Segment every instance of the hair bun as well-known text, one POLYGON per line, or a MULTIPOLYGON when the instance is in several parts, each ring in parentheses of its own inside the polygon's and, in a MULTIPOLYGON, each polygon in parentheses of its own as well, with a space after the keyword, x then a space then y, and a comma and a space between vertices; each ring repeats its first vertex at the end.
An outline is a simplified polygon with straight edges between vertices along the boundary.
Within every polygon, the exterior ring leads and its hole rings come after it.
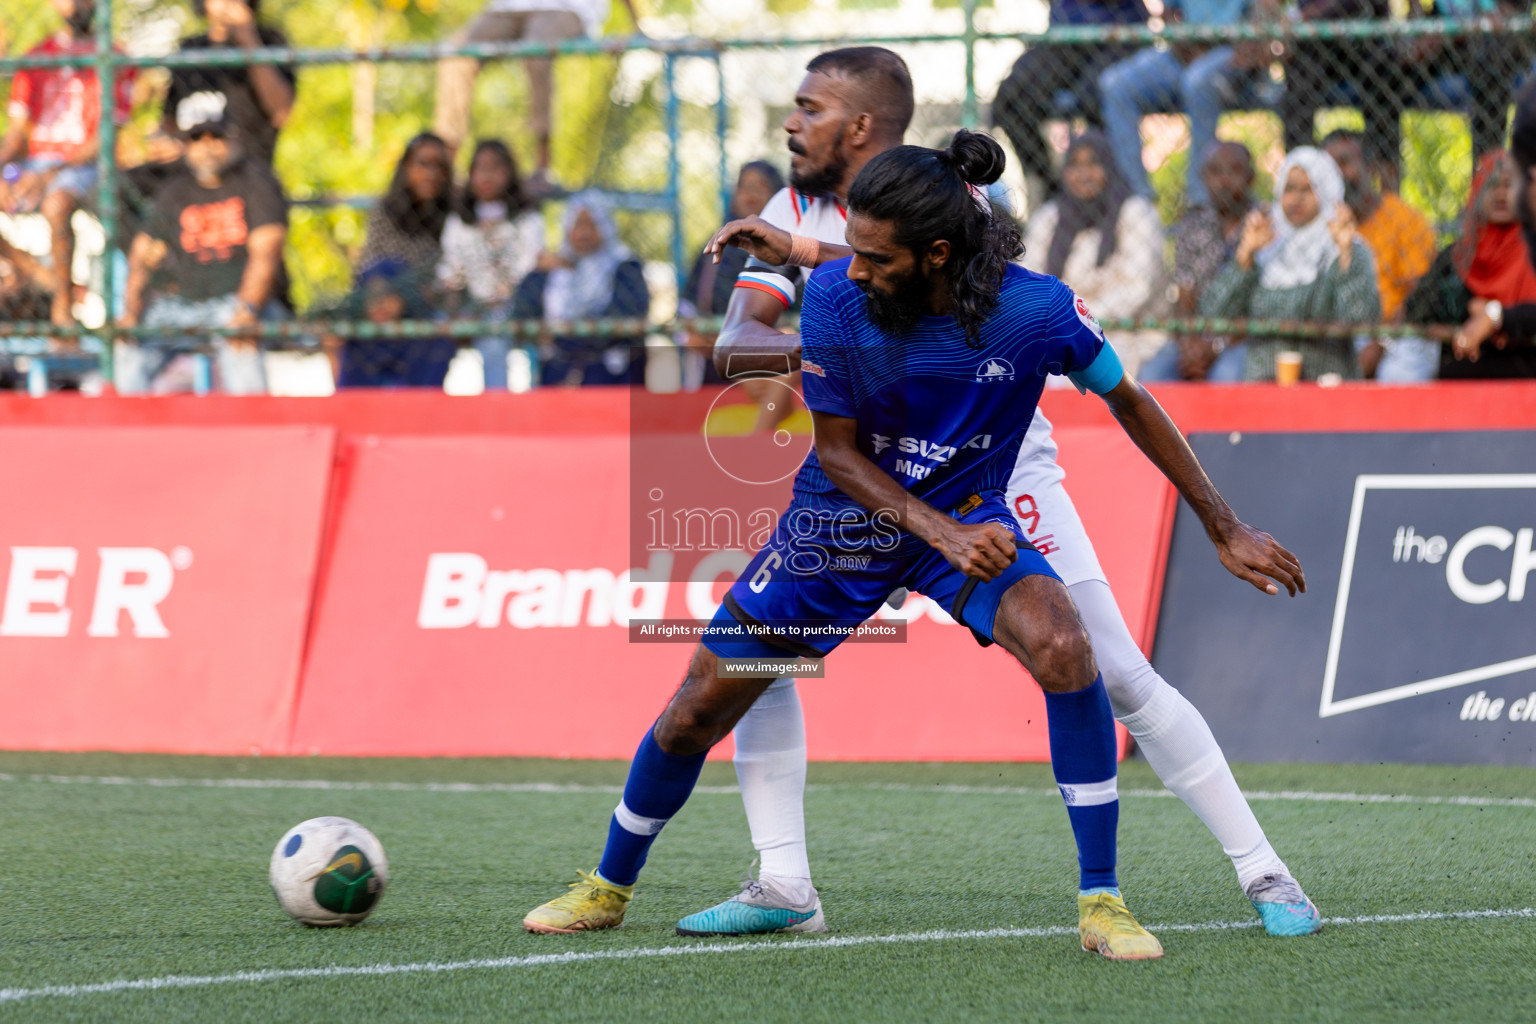
POLYGON ((989 185, 997 181, 1003 172, 1006 160, 1004 152, 1000 145, 988 135, 961 129, 955 135, 945 153, 952 165, 966 183, 979 186, 989 185))

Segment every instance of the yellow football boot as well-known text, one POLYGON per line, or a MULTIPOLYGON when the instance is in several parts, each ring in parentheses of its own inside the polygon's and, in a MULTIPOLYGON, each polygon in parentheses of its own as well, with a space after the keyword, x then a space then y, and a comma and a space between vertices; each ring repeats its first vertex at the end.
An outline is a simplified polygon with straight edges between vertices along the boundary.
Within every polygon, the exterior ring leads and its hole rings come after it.
POLYGON ((594 872, 589 873, 578 870, 579 881, 571 884, 569 892, 534 909, 521 922, 529 932, 545 934, 573 934, 581 931, 613 928, 622 924, 625 911, 633 896, 634 886, 615 886, 594 872))
POLYGON ((1090 895, 1078 895, 1079 929, 1082 947, 1085 951, 1096 952, 1111 960, 1131 960, 1154 959, 1164 956, 1160 942, 1139 924, 1127 908, 1122 898, 1109 892, 1100 892, 1090 895))

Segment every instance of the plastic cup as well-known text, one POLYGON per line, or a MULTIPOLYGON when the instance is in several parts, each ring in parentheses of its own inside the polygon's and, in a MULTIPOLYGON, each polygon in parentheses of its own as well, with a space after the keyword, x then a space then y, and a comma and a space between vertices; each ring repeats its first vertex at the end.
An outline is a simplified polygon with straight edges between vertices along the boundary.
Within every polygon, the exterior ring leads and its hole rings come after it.
POLYGON ((1303 357, 1299 351, 1278 351, 1275 358, 1276 382, 1282 386, 1294 386, 1301 380, 1303 357))

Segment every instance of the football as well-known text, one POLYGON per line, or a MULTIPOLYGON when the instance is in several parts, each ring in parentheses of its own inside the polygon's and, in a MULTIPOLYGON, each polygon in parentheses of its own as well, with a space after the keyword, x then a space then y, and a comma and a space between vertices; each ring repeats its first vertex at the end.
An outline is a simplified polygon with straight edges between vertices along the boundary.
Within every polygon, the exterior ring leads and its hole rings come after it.
POLYGON ((381 844, 370 830, 347 818, 329 816, 309 819, 291 828, 278 842, 270 860, 270 882, 281 908, 291 917, 311 927, 330 927, 357 924, 370 914, 382 896, 387 882, 387 861, 381 844))

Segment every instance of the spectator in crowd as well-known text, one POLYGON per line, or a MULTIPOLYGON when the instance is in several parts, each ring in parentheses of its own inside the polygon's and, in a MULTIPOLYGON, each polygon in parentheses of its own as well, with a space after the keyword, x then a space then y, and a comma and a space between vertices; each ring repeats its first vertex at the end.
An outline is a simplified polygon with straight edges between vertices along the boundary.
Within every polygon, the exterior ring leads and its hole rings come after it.
MULTIPOLYGON (((441 389, 457 347, 451 339, 436 337, 390 338, 339 338, 331 335, 322 342, 331 360, 337 388, 372 387, 425 387, 441 389)), ((406 320, 431 320, 434 315, 419 286, 419 281, 404 261, 387 257, 363 270, 339 313, 344 319, 386 325, 406 320)))
MULTIPOLYGON (((710 254, 700 254, 694 262, 679 299, 678 316, 685 319, 721 316, 726 312, 737 278, 748 260, 747 250, 735 247, 726 247, 718 263, 710 254)), ((741 167, 725 220, 729 221, 759 214, 771 198, 785 186, 779 171, 768 161, 753 161, 741 167)), ((688 329, 683 338, 684 350, 684 389, 693 390, 705 382, 718 383, 722 380, 715 370, 711 356, 716 335, 688 329)), ((773 410, 764 410, 766 416, 773 410)))
MULTIPOLYGON (((278 135, 291 114, 295 100, 296 75, 292 65, 251 64, 214 67, 181 67, 173 70, 164 108, 164 128, 167 132, 184 131, 189 125, 221 116, 240 134, 248 158, 272 166, 278 135)), ((240 49, 288 46, 288 40, 279 29, 258 23, 260 0, 194 0, 194 11, 207 17, 207 32, 180 40, 180 51, 240 49)))
MULTIPOLYGON (((147 141, 148 158, 144 163, 121 172, 122 198, 120 237, 131 240, 161 185, 183 169, 180 137, 187 126, 220 115, 240 133, 246 157, 272 166, 278 134, 291 114, 296 94, 296 73, 291 65, 252 64, 211 67, 173 67, 159 128, 147 141)), ((288 46, 287 38, 279 29, 259 23, 260 0, 193 0, 194 13, 207 19, 207 32, 181 39, 180 51, 221 51, 288 46)), ((286 281, 279 286, 278 294, 286 303, 286 281)))
MULTIPOLYGON (((640 262, 620 241, 608 202, 599 193, 588 191, 573 196, 566 208, 563 224, 564 242, 558 253, 542 252, 536 270, 525 277, 514 298, 514 317, 558 322, 598 318, 642 318, 647 315, 650 299, 640 262)), ((643 338, 553 336, 541 349, 540 382, 545 385, 579 385, 643 383, 645 360, 643 338)))
POLYGON ((1536 262, 1536 77, 1532 77, 1521 90, 1518 96, 1510 136, 1510 149, 1519 169, 1520 219, 1524 226, 1528 253, 1536 262))
MULTIPOLYGON (((1339 37, 1292 41, 1285 45, 1286 83, 1279 107, 1287 151, 1315 144, 1315 111, 1338 102, 1341 85, 1352 91, 1363 115, 1367 145, 1366 157, 1372 171, 1395 183, 1400 152, 1399 102, 1394 95, 1404 87, 1393 39, 1378 37, 1339 37)), ((1389 0, 1306 0, 1297 7, 1286 7, 1305 22, 1345 19, 1389 19, 1389 0)), ((1260 0, 1270 20, 1292 19, 1291 13, 1281 13, 1279 0, 1260 0)))
MULTIPOLYGON (((1344 181, 1332 157, 1311 146, 1288 153, 1275 178, 1282 194, 1267 216, 1258 210, 1248 213, 1235 256, 1206 288, 1200 299, 1200 313, 1207 316, 1358 324, 1378 321, 1381 309, 1371 249, 1356 236, 1354 219, 1344 200, 1344 181)), ((1359 363, 1350 338, 1292 339, 1256 337, 1248 339, 1245 380, 1274 381, 1276 353, 1283 349, 1302 353, 1302 379, 1314 380, 1326 374, 1358 379, 1359 363)))
MULTIPOLYGON (((1028 212, 1033 215, 1057 175, 1041 127, 1054 116, 1081 117, 1092 127, 1103 127, 1097 79, 1105 68, 1136 53, 1133 46, 1100 43, 1092 45, 1041 45, 1028 47, 997 90, 992 109, 994 123, 1007 133, 1026 179, 1028 212)), ((1148 13, 1142 0, 1052 0, 1049 7, 1049 25, 1137 25, 1146 22, 1148 13)))
MULTIPOLYGON (((1120 171, 1136 193, 1150 198, 1153 194, 1144 165, 1140 122, 1143 114, 1181 110, 1189 116, 1190 132, 1189 154, 1198 158, 1215 141, 1218 119, 1223 109, 1233 105, 1239 93, 1246 90, 1246 75, 1238 73, 1234 47, 1176 43, 1163 48, 1149 47, 1107 68, 1098 79, 1105 127, 1120 171)), ((1170 24, 1229 26, 1242 21, 1248 0, 1177 0, 1164 6, 1164 19, 1170 24)), ((1208 203, 1200 160, 1191 158, 1187 171, 1188 202, 1196 207, 1208 203)))
MULTIPOLYGON (((1390 91, 1399 111, 1419 104, 1437 108, 1464 101, 1469 109, 1470 153, 1474 159, 1503 145, 1514 83, 1521 73, 1529 75, 1532 49, 1530 32, 1478 32, 1448 37, 1437 33, 1403 38, 1397 41, 1398 59, 1395 66, 1402 83, 1390 91)), ((1407 0, 1410 18, 1436 17, 1461 19, 1479 17, 1497 21, 1529 14, 1532 6, 1508 0, 1407 0)))
MULTIPOLYGON (((1068 148, 1057 197, 1044 205, 1029 219, 1025 234, 1024 266, 1060 278, 1080 296, 1099 318, 1162 317, 1167 311, 1162 228, 1158 213, 1150 201, 1134 194, 1117 169, 1107 139, 1098 131, 1089 131, 1077 137, 1068 148)), ((1129 373, 1136 374, 1145 360, 1166 344, 1166 333, 1154 330, 1112 330, 1105 333, 1129 373)))
MULTIPOLYGON (((609 15, 609 0, 490 0, 464 30, 454 38, 453 44, 524 42, 551 43, 583 35, 600 36, 609 15)), ((455 57, 439 61, 434 116, 434 130, 455 152, 468 135, 474 84, 482 63, 475 58, 455 57)), ((526 120, 535 140, 536 166, 529 183, 536 197, 551 193, 549 181, 553 60, 549 58, 524 58, 529 84, 530 102, 526 120)), ((638 28, 638 18, 632 0, 621 0, 633 23, 638 28)))
MULTIPOLYGON (((511 314, 513 297, 520 282, 534 267, 544 245, 545 223, 522 189, 516 163, 507 145, 497 140, 483 140, 475 148, 466 185, 457 194, 443 231, 443 253, 435 274, 449 313, 484 320, 506 320, 511 314)), ((486 391, 507 389, 509 340, 505 335, 480 337, 474 343, 484 362, 484 384, 486 391)))
POLYGON ((53 297, 59 287, 59 281, 52 268, 29 253, 14 246, 0 235, 0 322, 47 320, 51 314, 53 297))
MULTIPOLYGON (((1383 323, 1403 323, 1403 302, 1434 259, 1436 246, 1434 230, 1426 217, 1403 201, 1395 192, 1378 192, 1365 159, 1360 135, 1341 130, 1333 132, 1324 140, 1324 149, 1337 165, 1344 182, 1344 200, 1356 222, 1359 236, 1370 246, 1376 266, 1383 323)), ((1433 379, 1439 359, 1438 345, 1415 338, 1371 339, 1359 341, 1359 355, 1363 375, 1387 382, 1407 382, 1433 379)))
MULTIPOLYGON (((263 162, 244 158, 237 134, 225 119, 217 118, 193 124, 184 132, 187 172, 165 183, 131 247, 122 326, 166 329, 167 334, 124 345, 118 358, 117 385, 124 394, 164 389, 163 375, 178 355, 199 347, 199 339, 168 332, 213 327, 254 327, 260 319, 281 319, 286 312, 274 298, 287 230, 287 203, 277 182, 263 162)), ((213 337, 215 386, 231 394, 256 394, 266 390, 260 343, 251 337, 213 337)))
POLYGON ((386 259, 400 261, 415 280, 431 281, 442 256, 442 235, 452 203, 452 171, 449 152, 442 139, 432 133, 422 132, 409 141, 395 169, 388 189, 371 212, 366 225, 366 238, 358 266, 364 271, 386 259))
POLYGON ((1440 253, 1406 303, 1406 315, 1412 322, 1461 324, 1452 341, 1440 346, 1439 376, 1446 379, 1536 377, 1536 349, 1531 348, 1536 329, 1536 275, 1518 219, 1519 167, 1511 154, 1498 149, 1480 160, 1458 239, 1440 253))
MULTIPOLYGON (((1251 154, 1243 144, 1228 141, 1209 144, 1201 164, 1201 176, 1208 202, 1187 212, 1174 226, 1174 257, 1173 280, 1177 290, 1176 311, 1182 317, 1195 317, 1203 289, 1235 255, 1246 217, 1257 207, 1252 192, 1255 176, 1251 154)), ((1226 383, 1241 382, 1246 370, 1246 349, 1243 343, 1201 335, 1179 334, 1141 367, 1140 378, 1145 381, 1198 380, 1226 383)))
MULTIPOLYGON (((0 235, 0 323, 22 321, 47 321, 51 313, 54 284, 52 270, 30 254, 13 246, 0 235)), ((48 344, 47 338, 31 337, 0 338, 0 392, 26 387, 28 374, 17 368, 17 355, 24 352, 28 354, 44 349, 48 344)))
MULTIPOLYGON (((8 125, 0 144, 0 212, 11 214, 41 212, 49 227, 52 265, 60 285, 54 292, 49 318, 59 326, 73 325, 71 274, 74 250, 72 214, 89 201, 97 183, 101 91, 94 68, 31 68, 17 72, 12 81, 7 111, 8 125)), ((67 56, 94 53, 93 25, 95 0, 49 0, 63 20, 63 27, 29 52, 28 56, 67 56)), ((117 83, 113 116, 118 123, 125 123, 129 114, 133 71, 124 70, 117 83)))

